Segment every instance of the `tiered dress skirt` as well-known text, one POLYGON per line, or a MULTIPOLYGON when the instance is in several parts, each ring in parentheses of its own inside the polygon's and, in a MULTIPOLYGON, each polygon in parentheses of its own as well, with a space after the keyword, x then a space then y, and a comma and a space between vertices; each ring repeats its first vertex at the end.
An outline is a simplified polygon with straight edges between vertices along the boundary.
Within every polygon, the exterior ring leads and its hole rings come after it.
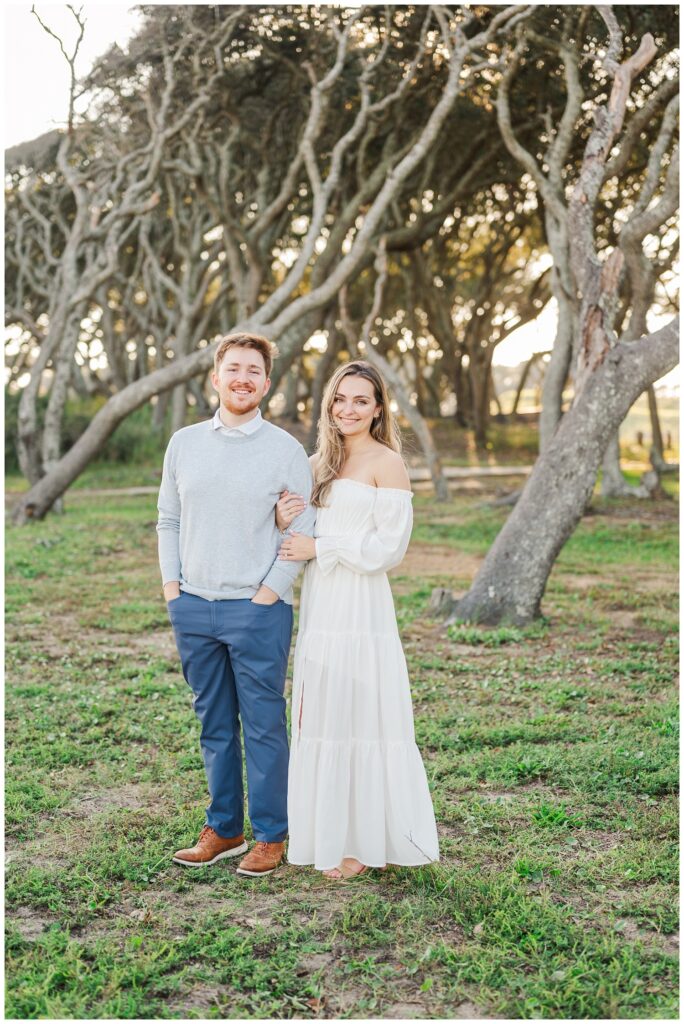
POLYGON ((412 521, 411 491, 375 487, 342 477, 332 484, 327 506, 318 511, 316 530, 317 557, 307 564, 302 584, 298 638, 295 649, 292 706, 292 731, 288 794, 289 839, 288 860, 295 864, 312 864, 320 870, 337 866, 344 857, 353 857, 370 866, 426 864, 439 858, 435 819, 425 769, 415 740, 409 679, 386 570, 402 561, 410 536, 412 521))

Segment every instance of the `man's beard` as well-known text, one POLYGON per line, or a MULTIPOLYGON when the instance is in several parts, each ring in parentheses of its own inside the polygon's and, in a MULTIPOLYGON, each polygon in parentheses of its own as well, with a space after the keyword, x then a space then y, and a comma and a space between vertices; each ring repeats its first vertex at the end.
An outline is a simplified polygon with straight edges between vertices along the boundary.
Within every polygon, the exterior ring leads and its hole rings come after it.
POLYGON ((234 415, 243 415, 259 407, 260 399, 255 392, 251 392, 251 394, 240 396, 238 402, 234 402, 234 397, 232 391, 228 391, 223 396, 222 401, 225 408, 234 415))

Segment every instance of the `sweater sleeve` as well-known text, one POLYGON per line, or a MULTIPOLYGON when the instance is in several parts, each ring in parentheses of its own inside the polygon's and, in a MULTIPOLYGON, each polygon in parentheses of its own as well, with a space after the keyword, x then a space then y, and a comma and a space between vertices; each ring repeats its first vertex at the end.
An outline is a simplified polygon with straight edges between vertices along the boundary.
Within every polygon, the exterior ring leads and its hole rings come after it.
MULTIPOLYGON (((300 444, 286 472, 286 485, 288 490, 302 496, 308 505, 290 524, 290 529, 313 537, 316 514, 316 509, 310 503, 313 480, 309 461, 303 448, 300 444)), ((276 559, 261 583, 282 597, 290 589, 306 562, 276 559)))
POLYGON ((161 484, 158 499, 158 519, 157 523, 159 560, 163 586, 168 582, 181 580, 180 540, 180 524, 181 504, 176 480, 174 435, 170 440, 165 453, 161 484))
POLYGON ((409 544, 413 521, 412 492, 393 488, 378 488, 373 511, 373 529, 365 534, 318 537, 315 542, 317 563, 323 574, 327 574, 338 564, 362 574, 369 574, 385 572, 399 564, 402 560, 409 544))

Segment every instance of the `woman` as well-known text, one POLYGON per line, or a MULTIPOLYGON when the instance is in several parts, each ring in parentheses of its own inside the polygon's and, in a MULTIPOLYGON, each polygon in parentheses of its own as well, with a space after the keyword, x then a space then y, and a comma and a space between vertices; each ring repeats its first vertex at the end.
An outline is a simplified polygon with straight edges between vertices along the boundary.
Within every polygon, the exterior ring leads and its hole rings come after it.
MULTIPOLYGON (((319 424, 318 451, 311 457, 314 485, 310 501, 318 508, 315 538, 290 532, 281 545, 279 557, 308 561, 303 578, 294 668, 288 807, 290 864, 312 864, 330 878, 341 880, 387 864, 418 865, 439 859, 434 813, 422 760, 414 741, 413 718, 408 675, 386 571, 399 564, 407 548, 412 528, 412 493, 384 381, 374 366, 362 360, 339 367, 326 387, 319 424)), ((285 493, 277 507, 277 525, 283 531, 304 507, 301 497, 285 493)))

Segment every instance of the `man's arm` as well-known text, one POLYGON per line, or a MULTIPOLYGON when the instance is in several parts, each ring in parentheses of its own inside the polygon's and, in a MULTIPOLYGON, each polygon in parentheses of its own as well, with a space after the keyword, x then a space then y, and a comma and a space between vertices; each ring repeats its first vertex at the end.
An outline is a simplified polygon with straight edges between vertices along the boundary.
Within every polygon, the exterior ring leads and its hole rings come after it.
MULTIPOLYGON (((300 446, 294 456, 287 471, 286 480, 287 489, 302 496, 307 503, 307 507, 292 522, 291 529, 313 537, 316 515, 316 509, 309 504, 313 482, 310 464, 304 449, 300 446)), ((262 581, 261 587, 266 587, 279 597, 283 596, 293 584, 305 564, 305 561, 290 561, 277 558, 262 581)))
POLYGON ((176 481, 174 465, 174 449, 172 436, 165 453, 161 483, 158 500, 158 519, 157 523, 159 560, 163 586, 164 596, 167 602, 180 594, 181 565, 179 543, 181 505, 176 481))

